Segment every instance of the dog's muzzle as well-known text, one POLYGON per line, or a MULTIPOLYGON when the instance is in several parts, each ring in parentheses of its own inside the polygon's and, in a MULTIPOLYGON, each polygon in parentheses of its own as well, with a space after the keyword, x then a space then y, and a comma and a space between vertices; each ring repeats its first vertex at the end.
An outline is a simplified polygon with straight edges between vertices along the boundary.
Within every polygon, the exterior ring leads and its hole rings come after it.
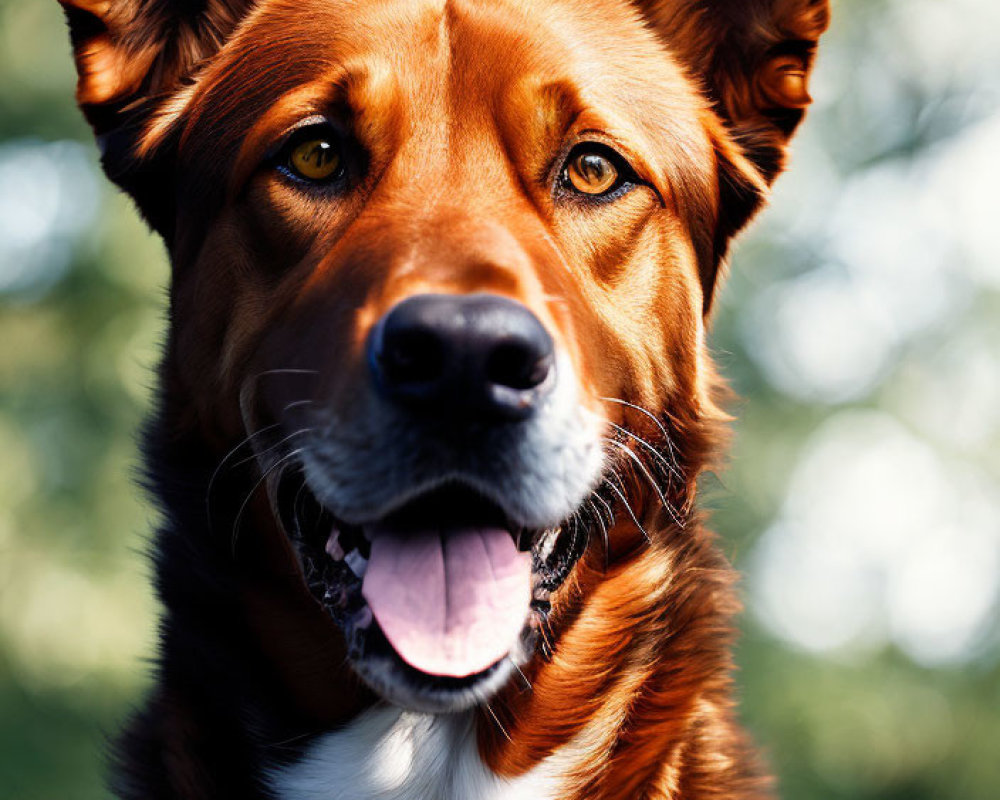
POLYGON ((583 551, 587 532, 569 521, 599 480, 603 467, 600 430, 580 405, 578 385, 567 358, 558 356, 551 334, 528 308, 511 299, 488 294, 411 296, 391 308, 372 328, 365 348, 371 397, 353 423, 332 414, 303 421, 316 434, 302 450, 302 471, 283 480, 283 520, 297 542, 309 587, 345 632, 353 663, 363 677, 386 698, 415 708, 447 710, 479 700, 499 687, 515 664, 529 657, 551 592, 561 584, 583 551))
MULTIPOLYGON (((397 515, 364 528, 364 536, 372 543, 362 593, 389 642, 407 664, 429 674, 459 678, 484 671, 506 655, 523 627, 531 595, 531 557, 519 551, 503 520, 490 513, 487 506, 464 514, 444 507, 418 521, 413 513, 397 515)), ((390 402, 412 413, 487 424, 525 419, 534 412, 554 382, 554 346, 548 332, 526 307, 509 299, 486 294, 462 295, 423 294, 408 298, 394 307, 375 327, 369 340, 369 364, 377 389, 390 402)))

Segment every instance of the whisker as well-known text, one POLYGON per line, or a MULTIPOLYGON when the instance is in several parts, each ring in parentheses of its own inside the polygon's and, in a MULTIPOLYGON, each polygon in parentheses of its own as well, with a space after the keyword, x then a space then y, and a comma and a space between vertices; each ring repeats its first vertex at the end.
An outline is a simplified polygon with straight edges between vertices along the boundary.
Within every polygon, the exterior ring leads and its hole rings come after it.
POLYGON ((251 489, 242 503, 234 520, 231 543, 231 551, 234 558, 236 554, 236 545, 238 537, 239 529, 243 515, 248 505, 259 488, 274 471, 302 452, 302 447, 290 452, 276 462, 264 472, 251 489))
POLYGON ((508 655, 507 658, 508 660, 520 676, 524 682, 527 690, 533 690, 533 686, 531 682, 512 657, 508 655))
POLYGON ((300 429, 272 444, 262 450, 240 460, 231 465, 233 469, 260 457, 272 451, 296 437, 312 431, 314 427, 310 426, 305 428, 300 429))
POLYGON ((292 519, 296 528, 295 532, 302 539, 302 525, 300 517, 301 513, 301 501, 307 486, 306 481, 303 479, 297 490, 292 503, 292 519))
MULTIPOLYGON (((610 504, 601 496, 595 492, 590 499, 594 502, 599 502, 607 513, 607 525, 613 526, 615 519, 614 512, 610 504)), ((601 521, 604 522, 604 516, 600 514, 601 521)))
MULTIPOLYGON (((670 451, 672 459, 676 460, 676 447, 668 431, 659 418, 646 408, 619 398, 609 397, 599 397, 598 399, 622 405, 638 411, 650 419, 657 427, 660 431, 670 451)), ((681 480, 683 480, 683 473, 681 473, 681 480)))
POLYGON ((562 536, 578 535, 581 530, 588 538, 589 543, 590 530, 583 520, 582 513, 583 504, 573 511, 564 523, 562 536))
POLYGON ((255 383, 264 377, 279 374, 307 374, 316 375, 320 374, 318 370, 310 369, 284 368, 277 368, 264 371, 256 374, 250 379, 249 383, 255 383))
POLYGON ((552 643, 551 632, 549 629, 549 624, 547 618, 544 617, 539 619, 540 623, 539 630, 541 631, 544 643, 547 649, 549 660, 554 654, 554 647, 552 643))
POLYGON ((309 737, 314 735, 314 732, 305 732, 277 742, 265 743, 264 746, 271 749, 283 749, 309 737))
POLYGON ((647 543, 651 544, 652 540, 643 526, 639 521, 625 495, 614 483, 607 481, 609 487, 621 500, 632 521, 643 535, 647 543))
POLYGON ((679 469, 672 461, 667 459, 658 449, 642 437, 632 431, 607 419, 609 425, 621 433, 634 439, 656 457, 659 462, 665 467, 668 472, 679 480, 683 482, 684 479, 679 469))
POLYGON ((494 712, 489 703, 484 701, 484 704, 490 715, 497 726, 507 740, 512 743, 512 739, 506 730, 500 722, 500 720, 494 712))
POLYGON ((279 423, 273 423, 249 434, 225 454, 215 468, 208 483, 205 496, 206 512, 211 522, 211 507, 210 500, 212 491, 215 483, 227 461, 231 458, 241 449, 252 442, 253 439, 279 426, 279 423))
POLYGON ((282 416, 292 409, 302 406, 315 404, 316 401, 307 399, 301 399, 303 400, 294 401, 290 403, 283 408, 281 412, 282 416))
POLYGON ((590 502, 598 524, 602 532, 602 538, 604 546, 604 568, 606 573, 610 565, 610 541, 608 528, 603 515, 596 507, 596 503, 600 502, 607 511, 609 515, 610 522, 613 526, 614 519, 613 512, 607 502, 596 493, 591 496, 590 502))
POLYGON ((541 648, 542 654, 546 661, 550 661, 554 651, 554 649, 550 640, 546 626, 547 621, 546 616, 549 611, 539 611, 537 616, 538 624, 538 631, 542 639, 541 648))
POLYGON ((675 523, 682 529, 685 527, 685 523, 679 516, 677 512, 669 502, 644 463, 631 449, 619 441, 605 437, 608 442, 616 446, 622 451, 635 463, 646 479, 675 523))
POLYGON ((659 429, 665 438, 669 438, 669 435, 665 427, 659 419, 651 412, 646 408, 619 398, 603 396, 597 399, 609 402, 617 403, 640 412, 652 420, 659 429))

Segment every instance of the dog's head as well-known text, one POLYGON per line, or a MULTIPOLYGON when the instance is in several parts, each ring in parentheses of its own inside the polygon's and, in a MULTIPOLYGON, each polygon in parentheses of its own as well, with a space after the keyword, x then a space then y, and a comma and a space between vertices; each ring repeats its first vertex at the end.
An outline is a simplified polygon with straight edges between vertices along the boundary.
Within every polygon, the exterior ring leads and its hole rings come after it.
POLYGON ((178 414, 223 456, 243 440, 252 444, 274 515, 296 550, 306 582, 342 629, 357 671, 384 697, 418 708, 459 709, 494 691, 533 651, 535 637, 558 590, 591 540, 603 559, 622 557, 664 526, 684 525, 700 461, 682 443, 715 410, 703 330, 729 240, 759 207, 809 99, 806 82, 815 43, 828 22, 826 0, 297 0, 65 0, 80 77, 78 98, 99 138, 108 175, 128 191, 166 243, 174 266, 167 380, 185 407, 178 414))

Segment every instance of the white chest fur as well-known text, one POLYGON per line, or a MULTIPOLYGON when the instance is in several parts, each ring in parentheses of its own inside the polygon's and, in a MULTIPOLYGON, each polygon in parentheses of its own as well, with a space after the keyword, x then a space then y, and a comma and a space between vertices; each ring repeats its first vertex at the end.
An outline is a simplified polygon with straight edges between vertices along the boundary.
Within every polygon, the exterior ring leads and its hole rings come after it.
POLYGON ((555 772, 544 764, 524 775, 510 781, 496 776, 481 761, 477 747, 472 714, 432 715, 405 711, 395 707, 383 707, 369 710, 345 728, 320 737, 297 763, 273 772, 269 783, 278 800, 553 800, 559 796, 555 772))

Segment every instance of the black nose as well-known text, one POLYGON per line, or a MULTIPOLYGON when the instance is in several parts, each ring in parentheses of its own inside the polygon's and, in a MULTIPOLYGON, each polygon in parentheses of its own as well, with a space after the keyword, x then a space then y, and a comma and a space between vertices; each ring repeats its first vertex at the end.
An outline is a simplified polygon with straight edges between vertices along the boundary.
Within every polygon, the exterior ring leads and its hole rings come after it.
POLYGON ((407 407, 437 414, 460 414, 465 417, 500 419, 523 419, 531 414, 554 383, 554 347, 550 335, 532 312, 516 301, 489 294, 454 295, 424 294, 411 297, 397 304, 376 324, 369 342, 369 361, 377 387, 388 398, 407 407))

